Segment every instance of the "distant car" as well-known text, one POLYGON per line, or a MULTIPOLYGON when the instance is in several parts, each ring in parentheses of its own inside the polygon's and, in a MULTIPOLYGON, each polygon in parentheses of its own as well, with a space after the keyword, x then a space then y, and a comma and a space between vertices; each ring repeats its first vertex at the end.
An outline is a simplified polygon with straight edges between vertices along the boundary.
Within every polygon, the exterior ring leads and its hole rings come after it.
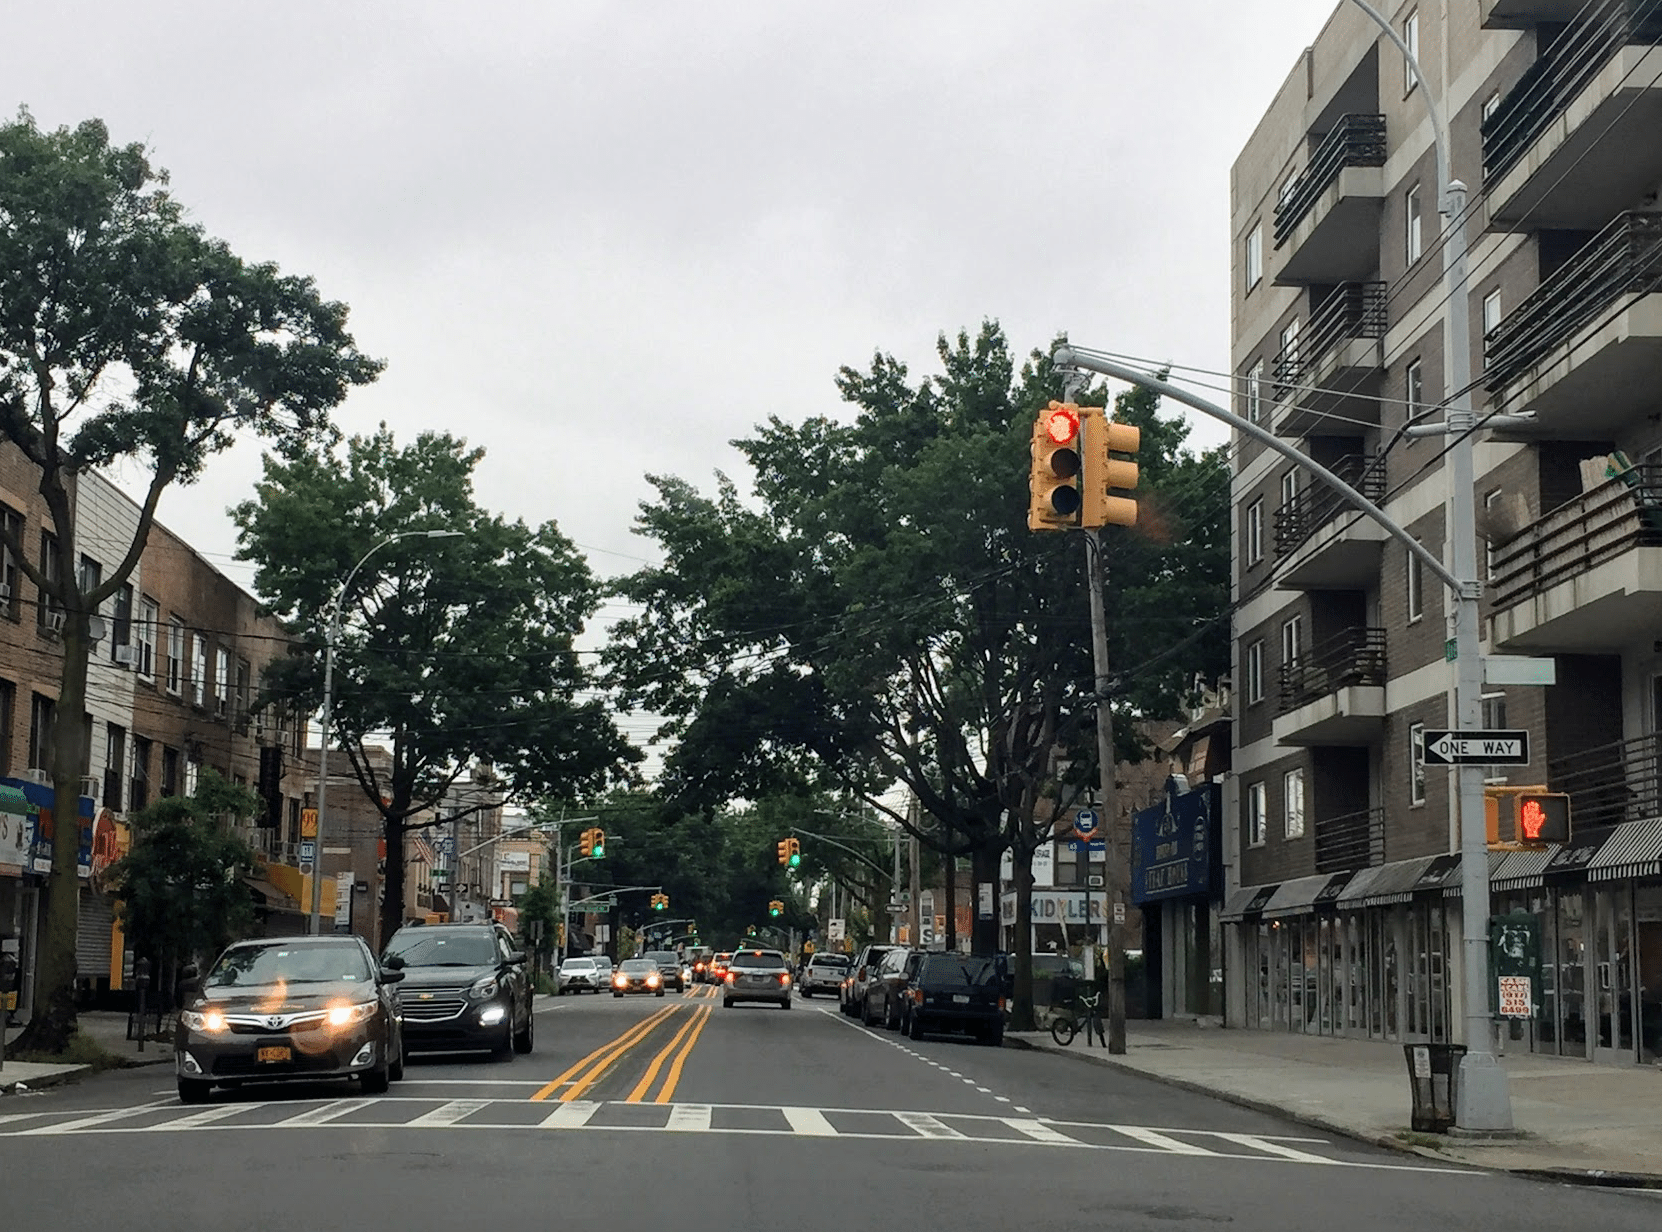
POLYGON ((665 988, 672 987, 677 991, 684 991, 686 983, 683 973, 683 966, 680 956, 673 950, 648 950, 644 957, 657 963, 665 988))
POLYGON ((867 980, 860 1009, 860 1021, 868 1026, 880 1024, 889 1030, 899 1030, 902 1024, 902 998, 910 973, 909 959, 920 952, 898 945, 887 950, 875 974, 867 980))
POLYGON ((925 1033, 966 1031, 981 1042, 995 1046, 1003 1044, 1004 977, 1005 965, 1001 958, 950 953, 914 953, 908 962, 905 982, 900 994, 901 1030, 912 1039, 921 1039, 925 1033))
POLYGON ((811 997, 818 993, 837 993, 843 981, 849 973, 849 956, 837 953, 815 954, 810 957, 803 970, 797 989, 803 997, 811 997))
POLYGON ((727 969, 727 965, 733 956, 730 952, 718 952, 711 957, 707 973, 707 980, 712 983, 719 984, 723 983, 727 969))
POLYGON ((665 989, 660 967, 655 960, 647 957, 625 959, 610 978, 613 995, 620 998, 629 993, 652 993, 660 997, 664 995, 665 989))
POLYGON ((849 1016, 858 1016, 862 1011, 865 1002, 867 985, 876 976, 879 965, 892 947, 887 945, 866 945, 859 953, 852 964, 852 974, 842 994, 841 1009, 849 1016))
POLYGON ((486 1049, 503 1058, 511 1051, 526 1055, 533 1050, 533 988, 526 969, 526 956, 500 924, 480 922, 401 927, 386 944, 382 960, 384 966, 402 965, 406 978, 400 993, 405 1037, 412 1049, 456 1050, 486 1049))
POLYGON ((561 965, 558 975, 558 994, 563 995, 570 993, 575 994, 582 991, 597 992, 601 989, 600 973, 595 961, 588 957, 567 958, 561 965))
POLYGON ((759 1001, 775 1004, 784 1009, 790 1009, 792 979, 787 960, 782 952, 767 950, 743 950, 733 955, 724 978, 723 1006, 729 1008, 741 1001, 759 1001))
POLYGON ((354 1077, 365 1094, 382 1094, 404 1071, 403 1039, 395 986, 405 973, 379 965, 367 945, 357 936, 334 937, 261 939, 239 942, 226 949, 201 981, 193 963, 180 972, 187 999, 177 1018, 174 1043, 179 1101, 191 1104, 207 1101, 214 1085, 354 1077))
POLYGON ((610 987, 611 979, 615 970, 615 964, 609 956, 602 954, 592 955, 597 971, 597 990, 610 987))

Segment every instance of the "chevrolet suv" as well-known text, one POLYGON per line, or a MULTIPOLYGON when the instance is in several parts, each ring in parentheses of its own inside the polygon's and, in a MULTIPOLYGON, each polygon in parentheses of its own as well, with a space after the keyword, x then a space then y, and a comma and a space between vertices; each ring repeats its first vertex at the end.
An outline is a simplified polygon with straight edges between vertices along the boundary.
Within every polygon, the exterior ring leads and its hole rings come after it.
POLYGON ((407 926, 398 930, 384 948, 383 965, 402 969, 406 975, 401 991, 404 1033, 410 1049, 447 1050, 486 1049, 499 1056, 532 1052, 534 1021, 532 1006, 533 990, 525 968, 526 957, 503 927, 492 922, 407 926))

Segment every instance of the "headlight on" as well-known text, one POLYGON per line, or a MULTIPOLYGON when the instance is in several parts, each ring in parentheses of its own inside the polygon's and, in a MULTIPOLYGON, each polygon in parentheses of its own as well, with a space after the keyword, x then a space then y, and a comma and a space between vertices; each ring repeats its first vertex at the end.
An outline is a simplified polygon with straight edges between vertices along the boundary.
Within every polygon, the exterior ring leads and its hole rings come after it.
POLYGON ((655 986, 660 983, 659 975, 655 974, 649 974, 646 978, 646 983, 650 986, 655 986))
POLYGON ((614 977, 613 982, 615 986, 622 987, 626 986, 628 981, 626 976, 621 973, 614 977))
POLYGON ((326 1017, 327 1024, 332 1027, 345 1027, 364 1022, 373 1016, 377 1007, 377 1002, 349 1004, 337 1004, 329 1007, 326 1017))
POLYGON ((487 977, 476 982, 469 990, 469 997, 473 1000, 487 1000, 497 993, 499 985, 496 977, 487 977))
POLYGON ((227 1024, 222 1012, 215 1010, 198 1012, 181 1010, 180 1018, 186 1029, 208 1033, 221 1032, 227 1030, 227 1024))

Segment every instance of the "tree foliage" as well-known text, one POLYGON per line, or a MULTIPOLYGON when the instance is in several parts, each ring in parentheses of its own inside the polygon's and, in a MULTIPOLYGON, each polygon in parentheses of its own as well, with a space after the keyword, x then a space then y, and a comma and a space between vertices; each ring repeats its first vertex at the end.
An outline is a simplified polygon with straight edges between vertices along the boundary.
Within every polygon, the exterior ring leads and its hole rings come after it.
MULTIPOLYGON (((483 452, 448 434, 426 433, 401 448, 384 425, 373 435, 352 437, 341 450, 321 448, 268 458, 255 497, 234 509, 241 556, 257 563, 256 589, 314 650, 288 659, 269 675, 268 690, 307 709, 322 704, 324 653, 337 592, 351 579, 340 608, 330 718, 333 746, 343 748, 364 793, 382 816, 388 853, 401 852, 409 818, 436 807, 459 777, 477 767, 512 798, 597 791, 624 779, 641 754, 624 740, 592 686, 574 644, 601 595, 583 557, 551 521, 535 527, 489 513, 475 502, 472 479, 483 452), (367 750, 390 746, 391 772, 379 773, 367 750), (462 532, 458 538, 432 541, 422 534, 435 528, 462 532)), ((401 923, 404 864, 389 858, 383 908, 383 936, 401 923)))
MULTIPOLYGON (((63 613, 58 710, 71 720, 85 709, 89 618, 127 581, 145 548, 160 496, 169 485, 197 480, 210 459, 246 433, 289 453, 333 432, 328 415, 353 386, 373 381, 382 365, 360 353, 346 328, 347 308, 322 298, 310 278, 283 274, 274 264, 247 262, 186 217, 141 145, 114 146, 100 120, 43 132, 26 111, 0 126, 0 435, 34 464, 58 551, 54 568, 1 524, 0 540, 52 610, 63 613), (91 469, 118 465, 144 488, 134 534, 103 567, 101 578, 83 589, 73 503, 76 480, 91 469)), ((56 837, 36 984, 43 1009, 31 1020, 23 1045, 51 1052, 63 1046, 72 1028, 77 888, 74 827, 63 827, 56 837)), ((55 740, 52 766, 57 814, 75 816, 83 752, 77 738, 55 740)), ((79 724, 69 720, 60 730, 73 737, 79 724)))

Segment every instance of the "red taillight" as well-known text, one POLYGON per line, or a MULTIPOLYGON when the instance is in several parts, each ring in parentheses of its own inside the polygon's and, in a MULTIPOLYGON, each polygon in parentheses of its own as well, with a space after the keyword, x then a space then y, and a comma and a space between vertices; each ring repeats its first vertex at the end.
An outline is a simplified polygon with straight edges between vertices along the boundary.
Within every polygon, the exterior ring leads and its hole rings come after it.
POLYGON ((918 1005, 922 1005, 924 1000, 922 991, 915 989, 910 991, 909 995, 914 1004, 918 1005))
POLYGON ((733 973, 729 972, 725 975, 726 982, 730 983, 734 983, 734 977, 733 973))
POLYGON ((784 985, 788 985, 792 978, 786 973, 781 973, 779 977, 780 981, 784 985))

